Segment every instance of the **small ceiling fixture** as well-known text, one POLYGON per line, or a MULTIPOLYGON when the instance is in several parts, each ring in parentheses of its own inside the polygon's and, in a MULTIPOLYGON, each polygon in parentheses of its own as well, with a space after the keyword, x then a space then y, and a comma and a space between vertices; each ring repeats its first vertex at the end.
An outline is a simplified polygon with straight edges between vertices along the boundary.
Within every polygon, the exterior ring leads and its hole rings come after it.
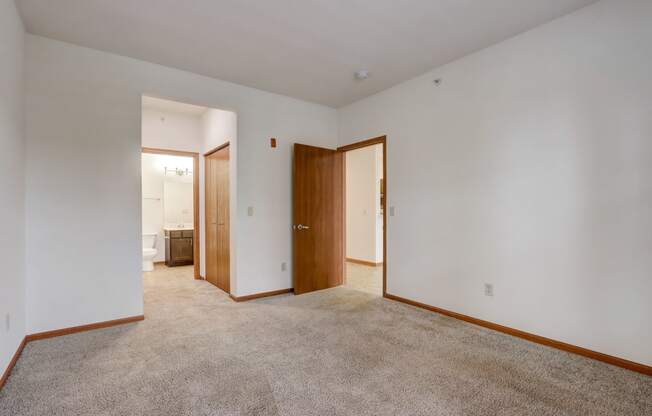
POLYGON ((356 71, 354 74, 355 79, 360 80, 365 80, 369 78, 370 74, 368 70, 358 70, 360 71, 356 71))
POLYGON ((436 86, 440 86, 442 84, 443 80, 440 78, 436 78, 438 79, 433 80, 433 82, 436 86))
POLYGON ((174 169, 166 167, 164 169, 164 175, 167 176, 169 172, 170 173, 179 176, 188 176, 193 173, 192 172, 192 171, 186 168, 185 170, 181 169, 175 167, 174 169))

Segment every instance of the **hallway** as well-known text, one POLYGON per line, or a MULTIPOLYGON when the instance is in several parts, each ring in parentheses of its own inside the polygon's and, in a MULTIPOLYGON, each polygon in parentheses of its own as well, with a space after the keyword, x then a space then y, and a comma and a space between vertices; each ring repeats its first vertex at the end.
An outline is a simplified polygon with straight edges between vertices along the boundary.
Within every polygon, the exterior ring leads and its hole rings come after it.
POLYGON ((348 288, 365 292, 379 296, 382 296, 383 280, 383 266, 376 266, 376 267, 347 262, 346 265, 346 273, 345 286, 348 288))

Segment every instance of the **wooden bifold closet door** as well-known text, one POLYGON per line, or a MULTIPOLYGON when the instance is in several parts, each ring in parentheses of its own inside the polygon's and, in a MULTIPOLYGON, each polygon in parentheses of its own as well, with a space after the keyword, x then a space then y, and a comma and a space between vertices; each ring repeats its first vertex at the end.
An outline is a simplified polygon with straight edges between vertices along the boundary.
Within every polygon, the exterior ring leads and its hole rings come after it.
POLYGON ((205 161, 205 196, 206 240, 205 244, 206 254, 206 280, 229 294, 230 288, 230 259, 229 194, 229 145, 220 149, 206 156, 205 161))

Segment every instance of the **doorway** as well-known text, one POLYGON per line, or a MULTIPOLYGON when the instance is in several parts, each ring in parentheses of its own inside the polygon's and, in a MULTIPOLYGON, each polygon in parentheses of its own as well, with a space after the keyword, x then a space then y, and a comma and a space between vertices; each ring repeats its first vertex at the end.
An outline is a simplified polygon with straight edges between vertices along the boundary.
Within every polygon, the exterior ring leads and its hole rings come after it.
POLYGON ((384 227, 383 223, 384 193, 383 145, 380 143, 344 152, 345 172, 345 234, 346 238, 345 255, 345 285, 350 288, 382 296, 383 277, 383 241, 384 227))
POLYGON ((193 265, 195 279, 200 279, 199 218, 199 153, 151 148, 142 147, 142 170, 143 252, 144 271, 153 271, 149 263, 164 263, 168 267, 187 265, 193 265))
POLYGON ((206 257, 205 261, 206 269, 205 279, 225 292, 230 294, 230 201, 229 178, 230 150, 229 142, 205 154, 205 215, 206 257))
MULTIPOLYGON (((346 282, 346 270, 359 266, 374 267, 371 272, 382 276, 381 289, 377 295, 386 294, 387 248, 387 213, 385 207, 387 198, 386 137, 382 136, 341 147, 336 150, 298 144, 294 144, 293 179, 293 268, 294 292, 298 294, 339 286, 346 282), (374 179, 370 182, 368 190, 374 195, 371 202, 375 208, 368 208, 366 215, 379 221, 374 223, 379 230, 373 233, 375 239, 373 260, 367 261, 348 256, 347 241, 347 153, 375 146, 374 155, 378 158, 373 167, 374 171, 369 173, 374 179)), ((373 276, 367 276, 369 281, 373 281, 373 276)))

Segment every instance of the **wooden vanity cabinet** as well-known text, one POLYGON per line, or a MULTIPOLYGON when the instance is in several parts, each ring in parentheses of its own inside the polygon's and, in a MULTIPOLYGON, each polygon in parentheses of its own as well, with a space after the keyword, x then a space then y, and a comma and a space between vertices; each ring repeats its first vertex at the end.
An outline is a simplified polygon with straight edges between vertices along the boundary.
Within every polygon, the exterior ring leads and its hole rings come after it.
POLYGON ((165 230, 165 262, 166 266, 170 267, 186 265, 193 265, 193 238, 194 234, 193 230, 165 230))

